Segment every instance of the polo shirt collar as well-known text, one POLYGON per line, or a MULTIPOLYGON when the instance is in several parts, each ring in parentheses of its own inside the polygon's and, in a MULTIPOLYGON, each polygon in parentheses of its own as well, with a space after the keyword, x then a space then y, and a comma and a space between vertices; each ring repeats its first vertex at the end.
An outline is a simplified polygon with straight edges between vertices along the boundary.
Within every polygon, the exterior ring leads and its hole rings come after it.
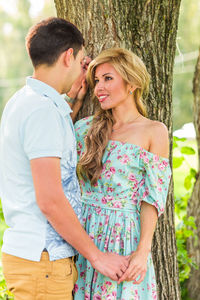
POLYGON ((27 77, 26 81, 27 82, 25 83, 42 96, 45 96, 49 98, 57 107, 61 113, 65 116, 71 113, 72 111, 70 107, 66 101, 65 101, 64 97, 59 94, 54 88, 43 82, 37 79, 35 79, 31 77, 27 77))

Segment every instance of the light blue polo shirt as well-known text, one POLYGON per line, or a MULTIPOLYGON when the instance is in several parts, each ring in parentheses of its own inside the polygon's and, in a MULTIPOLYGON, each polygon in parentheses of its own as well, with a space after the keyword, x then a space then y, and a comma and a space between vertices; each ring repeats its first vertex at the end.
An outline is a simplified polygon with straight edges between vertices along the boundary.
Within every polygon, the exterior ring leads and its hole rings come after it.
POLYGON ((26 259, 38 261, 44 248, 48 250, 50 256, 50 260, 54 260, 72 256, 76 254, 76 250, 70 245, 54 230, 40 210, 36 201, 30 165, 30 160, 35 158, 46 157, 60 157, 62 183, 64 192, 80 221, 81 221, 80 191, 76 173, 77 156, 76 151, 76 144, 73 126, 70 114, 71 110, 68 104, 58 92, 48 85, 38 80, 29 77, 25 86, 14 95, 8 102, 4 110, 1 121, 0 138, 0 184, 2 205, 6 223, 9 227, 4 234, 2 252, 26 259))

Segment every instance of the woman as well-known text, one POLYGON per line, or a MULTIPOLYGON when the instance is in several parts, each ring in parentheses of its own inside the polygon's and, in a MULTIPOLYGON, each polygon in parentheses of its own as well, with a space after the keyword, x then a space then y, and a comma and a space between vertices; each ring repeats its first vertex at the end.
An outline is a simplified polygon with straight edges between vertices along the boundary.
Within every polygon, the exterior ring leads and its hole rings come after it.
POLYGON ((143 93, 148 90, 149 82, 149 75, 143 62, 134 54, 127 50, 118 48, 105 50, 90 63, 87 74, 88 82, 94 90, 94 94, 99 102, 99 108, 95 115, 81 120, 75 124, 79 159, 78 172, 82 193, 84 225, 87 232, 101 251, 109 251, 124 255, 130 255, 130 262, 128 268, 117 282, 113 281, 97 272, 92 268, 91 264, 80 255, 77 262, 79 277, 75 287, 75 300, 88 299, 109 299, 134 300, 139 299, 144 300, 157 299, 155 276, 151 253, 151 245, 157 219, 164 211, 170 177, 171 173, 168 158, 168 132, 165 124, 147 119, 142 97, 143 93))

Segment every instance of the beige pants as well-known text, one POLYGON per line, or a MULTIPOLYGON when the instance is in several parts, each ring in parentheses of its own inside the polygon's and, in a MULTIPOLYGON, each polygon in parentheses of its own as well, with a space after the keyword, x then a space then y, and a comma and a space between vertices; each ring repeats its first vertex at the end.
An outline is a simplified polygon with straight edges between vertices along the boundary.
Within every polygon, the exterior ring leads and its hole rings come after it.
POLYGON ((78 276, 77 270, 74 261, 70 258, 62 259, 54 261, 49 261, 49 256, 47 252, 43 252, 41 258, 40 262, 36 262, 9 255, 5 253, 2 253, 2 263, 3 271, 6 282, 8 288, 14 295, 14 300, 73 300, 72 293, 73 288, 78 276))

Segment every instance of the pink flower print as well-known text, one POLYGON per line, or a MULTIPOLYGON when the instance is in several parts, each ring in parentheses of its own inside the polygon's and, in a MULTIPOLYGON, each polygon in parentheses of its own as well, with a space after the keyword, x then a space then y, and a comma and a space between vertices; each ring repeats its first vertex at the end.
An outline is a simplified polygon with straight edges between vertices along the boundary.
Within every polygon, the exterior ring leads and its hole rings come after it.
POLYGON ((135 175, 132 173, 130 173, 128 177, 129 180, 131 181, 135 181, 136 179, 135 175))
POLYGON ((94 300, 101 300, 101 295, 97 294, 94 294, 93 299, 94 300))
POLYGON ((103 295, 105 295, 107 292, 107 287, 104 285, 101 286, 102 294, 103 295))
POLYGON ((104 249, 107 250, 108 246, 108 244, 109 238, 107 236, 105 239, 104 245, 104 249))
POLYGON ((112 296, 116 298, 117 294, 116 290, 115 292, 114 290, 112 293, 112 296))
POLYGON ((165 167, 161 162, 158 166, 158 169, 162 171, 163 169, 164 171, 165 167))
POLYGON ((95 187, 99 186, 98 185, 97 181, 96 184, 95 182, 93 186, 95 187))
POLYGON ((85 293, 85 295, 84 300, 90 300, 90 295, 87 293, 85 293))
POLYGON ((110 179, 113 173, 109 171, 106 171, 105 176, 107 179, 110 179))
POLYGON ((163 184, 163 182, 162 178, 159 178, 158 181, 159 184, 163 184))
POLYGON ((101 242, 102 236, 102 234, 99 234, 97 237, 98 242, 101 242))
POLYGON ((135 292, 133 300, 139 300, 138 290, 135 290, 135 292))
POLYGON ((140 187, 144 185, 145 183, 145 179, 143 178, 140 182, 140 187))
POLYGON ((159 159, 158 155, 153 155, 153 161, 156 162, 159 160, 159 159))
POLYGON ((94 233, 90 233, 89 235, 92 240, 94 241, 94 233))
POLYGON ((138 240, 136 236, 135 235, 134 240, 136 243, 137 245, 138 241, 138 240))
POLYGON ((117 186, 121 186, 120 182, 119 184, 118 182, 117 186))
POLYGON ((101 211, 101 208, 99 207, 97 207, 96 210, 95 210, 98 215, 100 215, 101 211))
POLYGON ((115 174, 116 171, 114 167, 111 167, 110 170, 111 173, 114 174, 115 174))
POLYGON ((137 195, 137 191, 134 191, 132 194, 131 199, 135 199, 135 198, 137 195))
POLYGON ((84 272, 80 272, 80 276, 82 279, 85 275, 85 272, 83 271, 84 272))
POLYGON ((113 188, 109 187, 107 188, 107 192, 113 192, 115 190, 113 188))
POLYGON ((112 295, 107 295, 106 298, 106 300, 114 300, 114 299, 112 295))
POLYGON ((123 249, 124 249, 124 241, 122 240, 120 240, 120 248, 123 249))
POLYGON ((106 169, 106 164, 104 164, 102 170, 103 173, 106 169))
POLYGON ((164 160, 162 161, 164 162, 162 162, 165 167, 168 166, 168 162, 164 160))
POLYGON ((113 284, 109 281, 106 281, 105 284, 111 286, 113 284))
POLYGON ((115 223, 115 227, 121 227, 121 224, 119 223, 115 223))
POLYGON ((96 282, 98 276, 98 273, 95 271, 94 270, 93 283, 97 283, 96 282))
POLYGON ((85 186, 85 184, 83 180, 80 180, 80 184, 84 186, 85 186))
POLYGON ((123 164, 127 164, 127 162, 131 160, 129 158, 126 154, 124 155, 123 156, 120 160, 121 163, 123 164))
POLYGON ((133 198, 131 201, 131 202, 133 205, 137 205, 138 201, 137 198, 133 198))
POLYGON ((120 242, 120 236, 118 235, 116 235, 116 242, 120 242))
POLYGON ((79 289, 77 284, 75 284, 74 287, 74 292, 77 292, 78 290, 79 289))
POLYGON ((143 159, 145 163, 149 163, 149 158, 148 157, 144 157, 144 159, 143 159))
POLYGON ((161 193, 162 192, 162 188, 160 187, 158 187, 158 191, 161 193))
POLYGON ((141 153, 140 151, 140 158, 142 158, 142 159, 146 156, 146 152, 142 151, 141 153))
POLYGON ((109 216, 107 215, 106 214, 105 225, 107 225, 109 220, 109 216))
POLYGON ((103 197, 101 200, 102 203, 105 204, 107 203, 107 201, 106 197, 103 197))
POLYGON ((109 195, 108 194, 105 198, 108 200, 106 201, 113 201, 114 199, 114 197, 109 195))
POLYGON ((149 194, 149 192, 147 188, 143 194, 143 198, 147 197, 149 194))
POLYGON ((154 202, 153 204, 158 210, 159 207, 157 202, 154 202))
POLYGON ((122 208, 122 203, 120 201, 116 201, 113 203, 113 207, 118 208, 122 208))
POLYGON ((91 191, 86 191, 87 196, 90 196, 92 194, 91 191))
POLYGON ((82 149, 82 145, 79 141, 78 144, 79 149, 82 149))

